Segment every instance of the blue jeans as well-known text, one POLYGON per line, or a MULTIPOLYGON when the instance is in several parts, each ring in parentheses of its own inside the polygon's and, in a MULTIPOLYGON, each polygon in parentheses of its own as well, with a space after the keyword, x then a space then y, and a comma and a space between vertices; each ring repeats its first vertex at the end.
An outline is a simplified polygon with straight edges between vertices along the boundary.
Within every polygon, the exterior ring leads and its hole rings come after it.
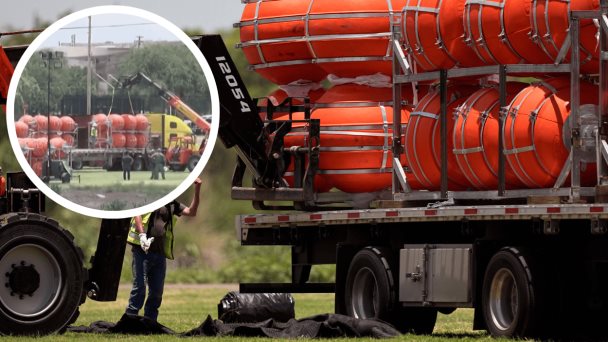
POLYGON ((158 310, 161 305, 166 271, 166 259, 164 255, 151 252, 146 254, 140 247, 134 245, 132 248, 133 259, 132 263, 133 279, 133 284, 126 313, 131 314, 138 314, 143 305, 146 294, 146 283, 148 287, 148 297, 145 303, 144 312, 144 316, 156 321, 158 316, 158 310))

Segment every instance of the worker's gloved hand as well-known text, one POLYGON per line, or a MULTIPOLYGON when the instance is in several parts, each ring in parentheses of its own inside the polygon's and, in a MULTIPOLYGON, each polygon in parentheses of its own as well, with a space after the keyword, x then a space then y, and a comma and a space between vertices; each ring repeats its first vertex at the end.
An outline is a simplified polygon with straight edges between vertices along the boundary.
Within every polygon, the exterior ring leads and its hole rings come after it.
POLYGON ((152 242, 154 241, 154 237, 148 238, 147 237, 146 233, 142 233, 140 234, 139 235, 140 245, 142 249, 145 253, 147 253, 150 247, 152 242))

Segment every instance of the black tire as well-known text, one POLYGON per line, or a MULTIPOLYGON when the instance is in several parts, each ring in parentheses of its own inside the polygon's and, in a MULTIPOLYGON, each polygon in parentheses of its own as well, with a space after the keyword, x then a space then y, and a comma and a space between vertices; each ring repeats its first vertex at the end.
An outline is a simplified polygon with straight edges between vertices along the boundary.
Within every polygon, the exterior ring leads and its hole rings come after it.
POLYGON ((73 236, 58 225, 56 221, 34 214, 29 214, 26 219, 21 215, 14 214, 9 217, 6 224, 0 227, 0 276, 2 280, 0 288, 0 334, 13 335, 41 335, 64 331, 66 326, 74 321, 78 316, 78 308, 85 300, 84 284, 86 279, 86 271, 83 267, 83 255, 81 250, 73 244, 73 236))
POLYGON ((67 172, 65 172, 61 174, 61 179, 62 183, 70 183, 71 177, 67 172))
POLYGON ((200 159, 200 156, 196 155, 194 155, 190 157, 187 163, 187 167, 190 172, 192 172, 198 163, 200 159))
POLYGON ((73 160, 72 161, 72 165, 71 167, 75 170, 81 170, 83 167, 83 161, 79 159, 75 159, 73 160))
POLYGON ((484 278, 482 296, 482 304, 483 316, 488 330, 494 337, 512 337, 521 338, 533 336, 537 327, 536 320, 538 312, 537 301, 537 287, 530 264, 530 257, 526 256, 519 248, 508 247, 501 250, 492 257, 487 267, 484 278))

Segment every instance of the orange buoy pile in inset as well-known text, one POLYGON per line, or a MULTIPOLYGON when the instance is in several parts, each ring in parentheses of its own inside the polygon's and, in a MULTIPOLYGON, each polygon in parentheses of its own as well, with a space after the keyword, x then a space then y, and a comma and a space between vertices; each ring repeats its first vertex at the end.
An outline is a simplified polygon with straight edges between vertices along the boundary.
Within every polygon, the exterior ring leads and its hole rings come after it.
POLYGON ((247 59, 254 69, 264 77, 277 84, 283 85, 295 82, 319 82, 329 74, 334 74, 340 77, 350 77, 380 73, 391 75, 390 49, 391 19, 394 13, 400 11, 406 0, 362 0, 348 1, 320 0, 260 0, 246 4, 239 26, 243 51, 247 59))

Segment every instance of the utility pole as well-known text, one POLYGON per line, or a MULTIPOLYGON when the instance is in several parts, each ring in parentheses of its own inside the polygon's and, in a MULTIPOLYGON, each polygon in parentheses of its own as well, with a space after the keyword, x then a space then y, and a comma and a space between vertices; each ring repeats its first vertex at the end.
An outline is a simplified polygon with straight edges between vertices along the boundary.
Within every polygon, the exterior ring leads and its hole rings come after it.
POLYGON ((143 36, 139 35, 137 37, 137 48, 140 48, 142 44, 142 40, 143 36))
POLYGON ((91 16, 89 16, 88 19, 88 46, 87 69, 87 102, 86 109, 87 115, 91 115, 91 77, 92 79, 91 70, 91 16))

